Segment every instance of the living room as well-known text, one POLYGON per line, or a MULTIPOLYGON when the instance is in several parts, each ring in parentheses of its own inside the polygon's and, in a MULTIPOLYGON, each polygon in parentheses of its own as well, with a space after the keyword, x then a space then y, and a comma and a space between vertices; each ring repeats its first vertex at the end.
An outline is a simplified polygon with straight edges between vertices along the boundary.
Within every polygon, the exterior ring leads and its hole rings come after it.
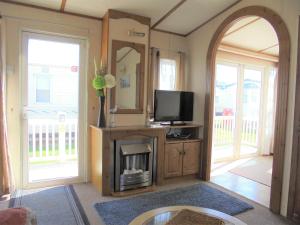
MULTIPOLYGON (((299 90, 299 25, 300 5, 297 0, 256 1, 252 0, 200 1, 176 0, 163 1, 71 0, 39 1, 8 1, 4 0, 0 2, 1 52, 1 101, 0 174, 1 180, 0 223, 9 224, 157 224, 299 224, 300 207, 300 155, 298 150, 299 90), (269 172, 267 193, 248 182, 234 182, 224 175, 218 182, 214 182, 214 165, 216 141, 231 143, 235 152, 244 151, 240 146, 245 138, 248 148, 255 146, 257 153, 272 157, 272 165, 256 164, 249 168, 256 171, 265 166, 269 172), (265 20, 274 32, 276 38, 267 38, 266 27, 253 28, 257 33, 243 35, 256 44, 258 49, 247 47, 245 39, 225 43, 221 40, 246 29, 265 20), (228 102, 233 87, 228 70, 217 72, 220 65, 237 68, 235 98, 230 99, 236 106, 228 102), (224 59, 224 55, 248 60, 247 66, 232 66, 232 60, 224 59), (242 105, 246 90, 251 101, 245 109, 242 105), (258 71, 265 71, 260 73, 261 84, 253 78, 258 71), (263 68, 257 65, 263 61, 273 69, 263 68), (272 75, 276 85, 269 86, 272 75), (242 123, 246 111, 248 122, 242 123), (268 104, 274 107, 268 115, 268 104), (250 67, 250 78, 245 78, 250 67), (267 127, 267 121, 272 121, 272 126, 267 127), (258 199, 264 194, 263 203, 258 199), (225 76, 219 81, 219 74, 225 76), (222 116, 222 122, 215 121, 222 116), (240 42, 239 51, 235 50, 240 42)), ((228 161, 238 166, 229 169, 246 179, 252 179, 247 170, 241 170, 239 163, 228 161)), ((222 146, 222 152, 216 154, 221 157, 229 149, 222 146)))

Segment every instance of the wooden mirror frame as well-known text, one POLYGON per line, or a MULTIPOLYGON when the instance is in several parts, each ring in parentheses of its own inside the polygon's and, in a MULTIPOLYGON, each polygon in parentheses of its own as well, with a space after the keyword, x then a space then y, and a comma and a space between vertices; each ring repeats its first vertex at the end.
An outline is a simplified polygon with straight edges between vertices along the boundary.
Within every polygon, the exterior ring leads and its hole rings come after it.
MULTIPOLYGON (((139 53, 140 53, 140 76, 136 78, 136 103, 138 103, 138 107, 134 109, 126 109, 118 108, 115 114, 141 114, 143 113, 144 101, 144 85, 145 63, 145 45, 143 44, 136 43, 117 40, 112 40, 112 47, 111 68, 111 72, 116 78, 116 67, 117 51, 122 48, 125 47, 130 47, 134 49, 139 53)), ((116 101, 116 88, 113 88, 111 92, 111 104, 110 108, 114 108, 116 101)))
POLYGON ((202 179, 209 181, 210 177, 212 150, 213 115, 214 109, 214 95, 215 73, 216 54, 220 43, 224 35, 231 26, 239 20, 249 16, 257 16, 262 18, 269 22, 274 29, 278 37, 279 45, 278 82, 276 103, 275 129, 274 133, 273 162, 272 183, 271 187, 270 210, 279 215, 281 208, 281 201, 283 178, 284 163, 285 153, 286 133, 287 109, 288 105, 288 88, 289 80, 290 58, 290 39, 288 30, 284 22, 279 15, 270 9, 262 6, 250 6, 238 10, 227 17, 218 27, 211 40, 207 54, 207 66, 206 85, 205 104, 204 127, 204 138, 203 163, 201 173, 202 179))

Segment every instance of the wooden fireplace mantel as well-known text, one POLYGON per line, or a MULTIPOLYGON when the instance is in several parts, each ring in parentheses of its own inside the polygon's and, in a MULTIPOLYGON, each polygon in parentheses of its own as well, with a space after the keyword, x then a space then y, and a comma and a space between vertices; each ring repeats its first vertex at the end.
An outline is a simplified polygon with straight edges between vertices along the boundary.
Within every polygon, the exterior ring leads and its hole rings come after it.
MULTIPOLYGON (((154 125, 149 127, 143 126, 133 126, 109 128, 99 128, 94 126, 90 126, 90 144, 91 162, 90 166, 91 172, 91 180, 93 184, 102 195, 115 195, 121 193, 114 193, 113 189, 113 180, 114 148, 114 141, 121 140, 132 140, 145 137, 152 137, 156 138, 156 180, 154 181, 156 185, 161 185, 168 180, 174 178, 178 178, 186 176, 195 175, 197 179, 202 177, 201 168, 203 164, 202 149, 202 140, 199 135, 199 129, 203 126, 196 124, 188 124, 184 125, 168 126, 154 125), (184 129, 193 135, 187 139, 166 138, 171 129, 184 129)), ((143 190, 133 190, 140 192, 143 190)), ((126 195, 123 191, 121 195, 126 195)), ((130 191, 125 192, 130 193, 130 191)))
POLYGON ((157 153, 156 184, 160 185, 163 181, 164 165, 163 166, 164 157, 165 127, 157 126, 150 127, 142 126, 116 127, 117 128, 99 128, 94 126, 90 126, 91 142, 91 179, 92 183, 104 196, 111 195, 113 191, 111 184, 111 163, 113 163, 112 155, 113 147, 113 142, 116 140, 134 139, 134 138, 143 136, 146 137, 153 137, 157 138, 157 153))

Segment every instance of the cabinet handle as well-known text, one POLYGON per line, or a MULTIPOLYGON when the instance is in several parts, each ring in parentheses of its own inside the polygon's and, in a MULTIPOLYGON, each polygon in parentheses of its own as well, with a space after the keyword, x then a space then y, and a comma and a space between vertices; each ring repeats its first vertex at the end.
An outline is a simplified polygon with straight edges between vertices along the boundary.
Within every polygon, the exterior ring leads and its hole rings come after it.
POLYGON ((185 150, 183 150, 182 153, 184 156, 186 154, 185 150))

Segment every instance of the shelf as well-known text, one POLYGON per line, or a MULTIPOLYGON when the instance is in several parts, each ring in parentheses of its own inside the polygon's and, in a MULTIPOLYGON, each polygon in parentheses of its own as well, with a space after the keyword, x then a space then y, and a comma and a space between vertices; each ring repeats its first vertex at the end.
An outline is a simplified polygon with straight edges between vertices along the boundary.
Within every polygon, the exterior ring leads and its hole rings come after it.
POLYGON ((180 143, 178 142, 182 143, 195 142, 200 142, 203 140, 199 138, 189 139, 176 139, 170 138, 172 139, 166 139, 166 144, 175 143, 180 143))
POLYGON ((185 125, 175 125, 177 124, 170 126, 172 125, 166 125, 154 124, 151 126, 158 127, 173 129, 176 128, 176 129, 181 128, 198 128, 203 127, 203 125, 190 123, 186 123, 185 125))

